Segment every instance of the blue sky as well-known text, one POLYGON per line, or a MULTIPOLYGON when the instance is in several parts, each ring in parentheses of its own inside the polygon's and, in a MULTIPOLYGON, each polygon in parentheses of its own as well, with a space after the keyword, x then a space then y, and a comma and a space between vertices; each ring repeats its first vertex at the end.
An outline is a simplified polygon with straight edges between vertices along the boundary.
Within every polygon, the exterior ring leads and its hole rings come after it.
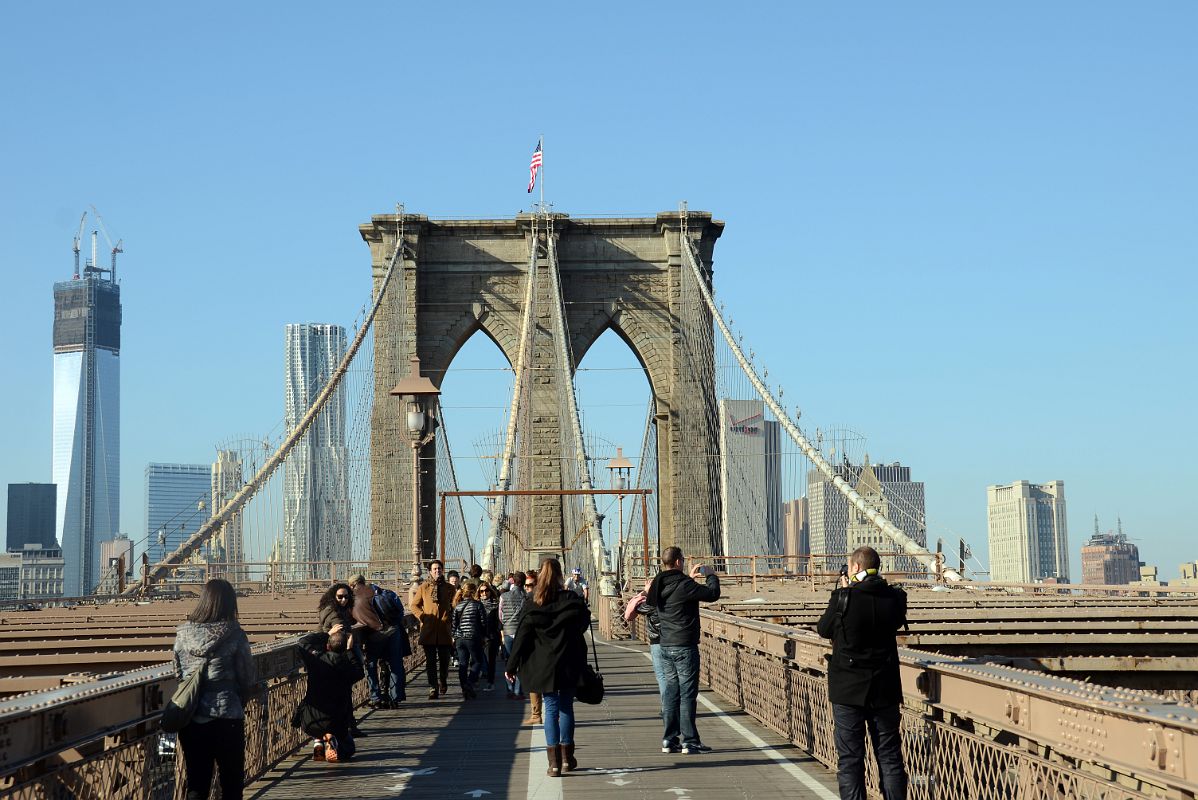
MULTIPOLYGON (((0 259, 5 279, 0 308, 7 330, 0 483, 50 479, 51 283, 70 276, 70 240, 82 210, 94 202, 128 251, 123 258, 123 527, 136 534, 143 523, 144 465, 150 461, 206 462, 218 440, 271 429, 281 417, 282 326, 292 321, 350 322, 369 295, 369 257, 356 226, 404 201, 410 212, 509 216, 524 207, 527 158, 538 133, 545 133, 549 198, 565 213, 653 213, 686 201, 728 222, 716 254, 717 287, 741 331, 811 425, 846 425, 867 434, 875 458, 904 461, 927 483, 931 526, 964 535, 984 551, 986 484, 1022 479, 1066 481, 1074 561, 1096 513, 1111 528, 1118 513, 1146 559, 1171 577, 1180 560, 1198 558, 1191 502, 1196 476, 1194 269, 1198 256, 1198 6, 1188 2, 927 4, 594 4, 582 6, 355 6, 302 3, 168 5, 22 4, 8 8, 0 32, 0 259)), ((612 438, 634 450, 641 422, 644 379, 634 374, 625 383, 579 390, 612 438)), ((480 339, 469 342, 460 363, 498 366, 498 351, 480 339)), ((606 342, 593 363, 631 366, 631 354, 606 342)))

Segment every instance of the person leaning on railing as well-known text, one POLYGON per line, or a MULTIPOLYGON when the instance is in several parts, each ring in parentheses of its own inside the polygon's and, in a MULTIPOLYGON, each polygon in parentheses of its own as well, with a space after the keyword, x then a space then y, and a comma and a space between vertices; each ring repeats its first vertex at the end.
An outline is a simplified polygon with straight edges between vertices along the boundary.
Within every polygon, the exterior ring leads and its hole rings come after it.
POLYGON ((221 795, 226 800, 241 800, 245 778, 245 755, 244 704, 258 691, 256 673, 247 636, 239 624, 236 594, 231 584, 222 579, 212 579, 205 584, 198 603, 185 624, 178 628, 174 649, 177 671, 184 677, 199 669, 205 669, 199 701, 189 723, 180 730, 178 736, 183 755, 187 782, 186 800, 203 800, 209 796, 215 766, 219 766, 221 795))
POLYGON ((865 800, 866 729, 873 743, 884 800, 906 799, 907 779, 901 749, 901 712, 902 692, 896 639, 897 631, 906 624, 907 599, 904 590, 888 584, 879 574, 880 558, 875 549, 864 545, 855 550, 817 626, 819 635, 832 640, 833 650, 828 662, 828 692, 833 711, 838 764, 837 776, 841 800, 865 800))

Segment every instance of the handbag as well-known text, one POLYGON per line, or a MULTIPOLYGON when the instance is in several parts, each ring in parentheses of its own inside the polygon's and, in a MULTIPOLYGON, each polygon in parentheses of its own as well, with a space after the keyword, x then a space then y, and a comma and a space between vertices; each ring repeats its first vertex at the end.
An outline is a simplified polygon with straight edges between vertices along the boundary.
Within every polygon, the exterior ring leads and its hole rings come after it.
POLYGON ((591 633, 592 645, 591 650, 595 663, 593 668, 588 662, 583 664, 576 689, 576 699, 585 704, 596 705, 602 703, 605 691, 604 680, 599 667, 593 633, 593 630, 588 623, 588 629, 591 633))

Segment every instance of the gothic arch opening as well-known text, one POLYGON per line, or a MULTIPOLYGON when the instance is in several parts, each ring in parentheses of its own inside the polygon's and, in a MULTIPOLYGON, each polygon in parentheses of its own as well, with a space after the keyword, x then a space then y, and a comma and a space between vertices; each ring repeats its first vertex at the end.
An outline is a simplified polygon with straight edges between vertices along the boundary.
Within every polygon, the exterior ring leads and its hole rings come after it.
MULTIPOLYGON (((613 489, 613 475, 608 465, 619 447, 633 466, 628 487, 657 488, 656 455, 652 440, 649 444, 654 451, 644 459, 645 425, 653 394, 651 376, 641 356, 627 339, 625 333, 609 324, 582 354, 575 354, 578 363, 575 381, 593 481, 596 488, 613 489)), ((603 528, 605 543, 609 551, 615 553, 620 541, 636 540, 633 552, 640 556, 642 536, 640 498, 599 496, 598 509, 604 516, 603 528)), ((648 504, 650 519, 649 529, 651 538, 655 538, 657 506, 656 498, 648 504)))
MULTIPOLYGON (((473 329, 457 347, 439 376, 442 414, 445 421, 445 437, 452 455, 458 489, 465 491, 488 490, 495 484, 499 462, 503 447, 514 376, 505 354, 484 326, 476 324, 473 329)), ((483 498, 463 498, 461 502, 464 520, 476 558, 487 536, 486 504, 483 498)))

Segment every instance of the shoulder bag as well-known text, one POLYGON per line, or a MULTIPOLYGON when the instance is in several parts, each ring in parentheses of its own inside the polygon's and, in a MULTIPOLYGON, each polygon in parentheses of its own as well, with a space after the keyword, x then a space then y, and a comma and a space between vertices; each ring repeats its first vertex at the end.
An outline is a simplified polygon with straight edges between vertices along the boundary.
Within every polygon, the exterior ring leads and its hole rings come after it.
POLYGON ((588 621, 588 629, 591 634, 591 651, 595 661, 593 669, 589 663, 584 663, 581 671, 576 689, 576 698, 584 704, 597 705, 603 701, 605 690, 603 675, 599 672, 599 666, 593 633, 593 629, 588 621))
POLYGON ((177 733, 191 721, 201 696, 207 668, 213 653, 232 635, 231 630, 203 653, 192 651, 192 655, 202 656, 203 660, 200 665, 182 680, 164 709, 161 720, 161 729, 168 733, 177 733))

